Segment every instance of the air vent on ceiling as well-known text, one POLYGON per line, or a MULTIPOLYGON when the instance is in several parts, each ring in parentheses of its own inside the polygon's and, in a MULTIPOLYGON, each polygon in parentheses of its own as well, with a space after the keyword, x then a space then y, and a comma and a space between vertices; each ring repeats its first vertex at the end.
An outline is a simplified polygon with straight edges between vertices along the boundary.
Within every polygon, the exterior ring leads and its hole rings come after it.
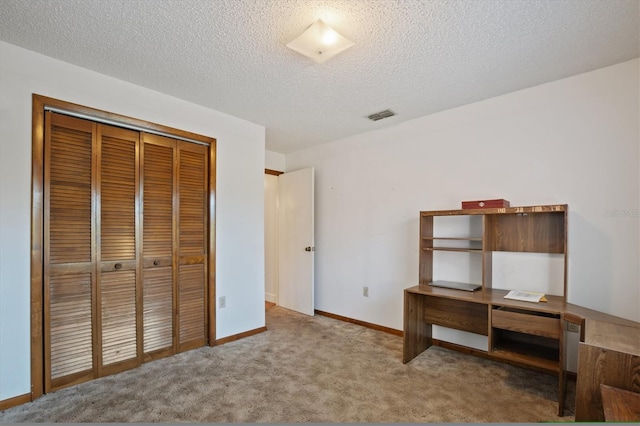
POLYGON ((367 118, 373 121, 377 121, 383 119, 397 115, 392 110, 388 109, 387 110, 381 111, 367 116, 367 118))

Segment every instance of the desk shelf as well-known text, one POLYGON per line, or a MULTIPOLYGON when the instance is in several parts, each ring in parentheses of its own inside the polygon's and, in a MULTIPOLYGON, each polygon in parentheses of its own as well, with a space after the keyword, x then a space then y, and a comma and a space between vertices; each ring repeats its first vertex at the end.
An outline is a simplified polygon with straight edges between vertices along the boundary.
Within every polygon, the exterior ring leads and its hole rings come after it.
POLYGON ((560 372, 560 367, 559 363, 560 355, 559 341, 560 340, 493 328, 493 342, 491 354, 496 357, 507 360, 511 360, 543 369, 554 372, 560 372))
POLYGON ((464 237, 423 237, 424 240, 438 240, 461 241, 465 241, 482 242, 482 238, 480 237, 474 238, 476 237, 468 237, 470 238, 464 237))
POLYGON ((467 248, 447 247, 425 247, 427 248, 423 248, 423 250, 428 251, 444 251, 461 252, 478 253, 482 253, 482 249, 467 248))

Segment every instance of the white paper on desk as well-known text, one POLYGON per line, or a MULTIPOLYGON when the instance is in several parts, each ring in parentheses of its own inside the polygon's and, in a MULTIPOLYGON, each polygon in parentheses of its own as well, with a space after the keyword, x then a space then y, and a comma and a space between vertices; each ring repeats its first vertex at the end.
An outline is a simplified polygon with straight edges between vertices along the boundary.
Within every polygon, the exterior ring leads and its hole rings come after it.
POLYGON ((510 299, 537 303, 541 301, 545 296, 544 294, 540 293, 528 292, 516 290, 511 290, 508 294, 503 297, 506 299, 510 299))

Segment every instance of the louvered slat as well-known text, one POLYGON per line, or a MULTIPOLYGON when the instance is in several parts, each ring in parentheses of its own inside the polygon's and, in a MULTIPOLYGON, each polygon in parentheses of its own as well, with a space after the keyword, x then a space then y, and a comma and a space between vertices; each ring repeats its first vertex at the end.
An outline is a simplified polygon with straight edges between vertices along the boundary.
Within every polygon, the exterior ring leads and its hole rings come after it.
MULTIPOLYGON (((137 261, 136 197, 137 169, 136 147, 139 134, 136 132, 100 125, 100 216, 99 227, 101 267, 99 305, 101 309, 101 366, 106 367, 125 361, 136 361, 138 353, 137 261)), ((103 370, 103 374, 118 371, 125 367, 120 366, 103 370)))
POLYGON ((173 275, 171 267, 162 267, 145 269, 143 287, 144 313, 143 321, 144 327, 144 352, 146 353, 173 346, 173 275))
POLYGON ((50 378, 54 379, 76 373, 93 369, 92 344, 92 320, 91 297, 92 285, 91 274, 78 274, 76 275, 54 276, 49 279, 50 333, 50 378))
POLYGON ((117 271, 104 273, 101 277, 102 351, 102 362, 104 366, 137 357, 136 331, 136 271, 117 271))
POLYGON ((92 187, 93 124, 84 120, 47 113, 47 144, 45 148, 45 175, 47 179, 45 187, 45 248, 44 306, 45 336, 45 392, 65 385, 69 380, 77 380, 81 374, 86 379, 92 376, 93 365, 92 293, 93 289, 92 260, 92 187))
POLYGON ((144 184, 144 199, 143 210, 144 214, 143 233, 143 249, 145 258, 172 256, 173 244, 173 155, 174 148, 170 147, 146 143, 144 149, 144 170, 143 174, 144 184))
POLYGON ((122 140, 103 135, 101 150, 101 261, 136 259, 135 220, 135 187, 136 183, 135 168, 135 144, 127 140, 122 140))
POLYGON ((196 152, 180 150, 179 191, 180 198, 179 225, 179 234, 180 256, 201 255, 205 253, 206 235, 205 201, 206 197, 205 173, 206 169, 206 150, 196 152))
POLYGON ((174 335, 173 323, 174 313, 174 278, 172 265, 174 252, 174 170, 175 140, 159 136, 144 134, 143 165, 143 253, 145 268, 143 278, 143 346, 145 354, 166 349, 173 353, 174 335))
POLYGON ((50 185, 49 204, 49 258, 51 264, 91 262, 91 207, 92 133, 53 125, 51 129, 51 134, 49 168, 50 185))
POLYGON ((192 341, 205 339, 205 289, 204 285, 205 271, 203 263, 194 265, 181 265, 179 268, 179 293, 180 345, 192 341))
POLYGON ((178 172, 179 200, 178 228, 180 263, 178 275, 179 340, 180 350, 185 350, 205 344, 206 340, 205 326, 206 318, 205 312, 206 308, 205 296, 207 287, 205 261, 207 237, 206 205, 207 193, 206 177, 207 173, 207 148, 179 142, 178 146, 179 168, 178 172))

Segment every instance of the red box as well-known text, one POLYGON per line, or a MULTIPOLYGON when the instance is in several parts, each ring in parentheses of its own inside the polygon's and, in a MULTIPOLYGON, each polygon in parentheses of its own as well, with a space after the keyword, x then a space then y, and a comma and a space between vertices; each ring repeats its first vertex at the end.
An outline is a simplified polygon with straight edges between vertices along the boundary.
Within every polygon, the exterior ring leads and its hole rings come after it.
POLYGON ((494 199, 490 200, 465 201, 462 201, 462 209, 470 209, 491 208, 506 208, 511 206, 508 200, 502 199, 494 199))

